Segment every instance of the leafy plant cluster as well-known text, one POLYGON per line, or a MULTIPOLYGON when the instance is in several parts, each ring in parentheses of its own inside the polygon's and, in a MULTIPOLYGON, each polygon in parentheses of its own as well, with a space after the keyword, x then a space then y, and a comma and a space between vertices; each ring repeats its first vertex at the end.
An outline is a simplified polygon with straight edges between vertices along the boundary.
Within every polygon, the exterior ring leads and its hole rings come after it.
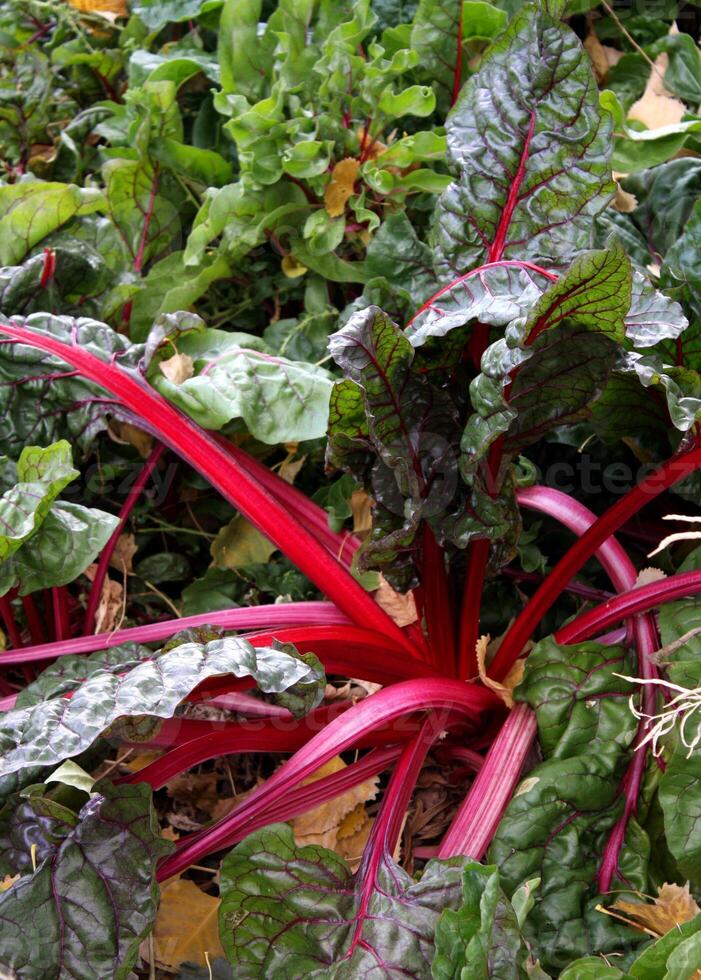
POLYGON ((701 968, 701 882, 699 733, 701 549, 693 549, 701 460, 701 276, 699 272, 701 63, 689 8, 641 12, 585 4, 402 0, 123 0, 13 0, 0 11, 0 404, 4 423, 0 437, 0 967, 15 977, 127 978, 158 967, 181 976, 478 978, 693 977, 701 968), (222 764, 234 789, 230 804, 165 836, 159 819, 178 779, 205 780, 222 764), (297 819, 337 803, 366 829, 357 857, 301 838, 297 819), (420 845, 415 840, 421 781, 437 770, 447 793, 420 845), (176 894, 188 894, 202 945, 174 954, 176 894))

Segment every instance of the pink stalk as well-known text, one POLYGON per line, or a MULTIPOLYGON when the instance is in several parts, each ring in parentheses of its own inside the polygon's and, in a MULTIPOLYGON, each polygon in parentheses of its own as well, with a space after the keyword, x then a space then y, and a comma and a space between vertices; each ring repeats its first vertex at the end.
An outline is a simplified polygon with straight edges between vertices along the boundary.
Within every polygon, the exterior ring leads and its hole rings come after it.
POLYGON ((17 692, 6 696, 0 699, 0 711, 5 711, 12 710, 14 707, 18 696, 17 692))
POLYGON ((349 946, 342 959, 349 960, 358 946, 367 946, 363 933, 367 920, 375 917, 369 912, 370 903, 374 892, 380 888, 378 879, 382 865, 390 859, 398 841, 409 801, 429 749, 438 736, 440 729, 436 727, 435 718, 429 715, 415 739, 408 743, 396 765, 363 854, 363 859, 357 875, 359 887, 358 906, 354 916, 354 927, 349 946))
MULTIPOLYGON (((3 653, 3 663, 9 665, 33 662, 67 655, 88 653, 130 642, 147 644, 167 639, 181 631, 210 625, 234 631, 307 625, 345 625, 349 622, 348 618, 331 604, 324 602, 298 602, 254 607, 245 607, 216 611, 119 630, 75 638, 57 643, 40 644, 3 653)), ((391 649, 391 643, 387 641, 386 646, 391 649)))
POLYGON ((570 549, 553 570, 509 629, 491 666, 491 674, 497 679, 502 679, 518 657, 540 622, 567 584, 602 544, 647 503, 701 466, 701 446, 682 455, 673 457, 626 494, 589 528, 570 549))
POLYGON ((303 529, 280 503, 255 480, 214 439, 145 383, 113 364, 104 362, 76 344, 68 345, 52 337, 9 322, 0 322, 0 331, 18 342, 50 353, 73 366, 83 376, 104 388, 130 410, 142 415, 159 434, 160 441, 169 446, 204 477, 278 548, 351 619, 390 637, 411 655, 415 653, 414 647, 392 620, 356 581, 309 532, 303 529))
POLYGON ((429 679, 402 682, 380 691, 357 704, 343 715, 331 722, 268 779, 264 785, 252 791, 239 807, 212 827, 204 837, 191 845, 186 844, 175 854, 166 859, 159 869, 158 878, 162 880, 179 872, 202 856, 227 846, 232 833, 247 829, 258 810, 281 798, 287 792, 335 756, 356 744, 360 735, 411 713, 433 710, 441 711, 446 715, 454 712, 463 714, 468 721, 478 727, 486 721, 486 713, 499 707, 499 703, 491 691, 455 680, 429 679))
POLYGON ((528 705, 518 703, 510 712, 497 738, 490 749, 482 766, 440 846, 438 856, 445 859, 462 853, 480 861, 486 852, 505 809, 511 798, 521 775, 523 764, 536 736, 537 726, 535 715, 528 705))
POLYGON ((555 635, 555 639, 559 644, 566 645, 581 642, 597 634, 600 630, 620 621, 643 612, 648 612, 664 604, 683 598, 692 597, 701 593, 701 571, 696 570, 673 575, 668 578, 641 586, 619 595, 579 616, 559 630, 555 635))
MULTIPOLYGON (((32 639, 35 644, 43 644, 46 639, 43 623, 38 611, 33 595, 21 596, 21 601, 32 639)), ((5 663, 9 663, 8 659, 5 663)))
POLYGON ((120 536, 124 533, 124 529, 134 507, 141 495, 153 471, 157 465, 165 449, 164 445, 156 444, 146 460, 144 465, 127 494, 127 498, 121 508, 118 515, 119 522, 103 550, 100 556, 88 599, 84 625, 84 633, 90 633, 94 628, 96 615, 109 565, 120 536))
POLYGON ((269 492, 283 505, 346 567, 350 567, 351 561, 361 542, 355 535, 347 532, 338 534, 330 529, 328 522, 328 515, 326 511, 296 488, 224 437, 214 434, 219 444, 269 492))
POLYGON ((70 622, 67 598, 67 591, 65 586, 56 586, 51 589, 51 598, 54 626, 54 636, 56 640, 64 640, 70 636, 70 622))
POLYGON ((462 85, 463 49, 463 19, 464 5, 462 0, 458 0, 459 13, 456 58, 453 80, 453 85, 451 99, 451 106, 455 105, 459 95, 462 85))

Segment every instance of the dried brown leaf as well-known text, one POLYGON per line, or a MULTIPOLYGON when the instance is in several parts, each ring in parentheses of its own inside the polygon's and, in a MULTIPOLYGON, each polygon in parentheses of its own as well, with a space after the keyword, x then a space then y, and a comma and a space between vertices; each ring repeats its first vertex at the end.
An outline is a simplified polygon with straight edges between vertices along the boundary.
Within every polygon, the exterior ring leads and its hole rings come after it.
MULTIPOLYGON (((364 832, 365 823, 369 820, 363 804, 376 797, 379 781, 378 777, 372 777, 344 793, 297 817, 291 823, 298 845, 314 844, 329 848, 347 856, 348 851, 359 846, 358 835, 364 832), (339 841, 342 837, 346 841, 343 850, 339 849, 339 841)), ((343 770, 347 764, 337 755, 303 782, 307 785, 321 778, 343 770)))
POLYGON ((130 574, 133 572, 133 558, 139 548, 136 544, 134 535, 129 533, 119 535, 109 563, 111 567, 122 573, 125 571, 130 574))
POLYGON ((355 534, 363 537, 367 535, 372 528, 372 516, 373 500, 362 490, 355 490, 351 495, 350 504, 353 520, 353 530, 355 534))
POLYGON ((153 437, 139 428, 128 423, 113 419, 109 423, 108 430, 108 434, 113 441, 123 445, 131 445, 136 448, 140 456, 145 459, 150 453, 153 447, 153 437))
POLYGON ((662 885, 652 903, 630 902, 620 899, 613 903, 611 910, 616 912, 619 918, 624 917, 633 928, 660 937, 672 930, 696 917, 701 911, 698 905, 690 893, 688 881, 684 886, 666 883, 662 885))
POLYGON ((176 385, 180 385, 194 375, 194 361, 190 356, 183 354, 176 353, 171 357, 160 362, 158 366, 163 375, 172 383, 176 385))
POLYGON ((379 574, 380 584, 374 595, 377 603, 394 621, 400 627, 408 626, 417 621, 418 617, 415 600, 412 592, 402 594, 394 590, 381 573, 379 574))
POLYGON ((491 638, 488 634, 479 638, 476 645, 476 649, 479 677, 483 684, 495 692, 504 702, 508 708, 514 708, 513 691, 522 679, 525 665, 525 658, 519 658, 515 662, 502 682, 498 682, 489 677, 486 670, 486 657, 491 638))

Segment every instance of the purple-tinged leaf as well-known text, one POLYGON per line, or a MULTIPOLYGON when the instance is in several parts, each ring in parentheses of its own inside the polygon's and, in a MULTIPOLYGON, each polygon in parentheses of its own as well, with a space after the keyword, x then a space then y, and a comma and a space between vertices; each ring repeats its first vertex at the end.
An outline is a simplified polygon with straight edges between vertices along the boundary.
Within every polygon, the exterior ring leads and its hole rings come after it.
POLYGON ((433 232, 437 271, 442 278, 453 278, 480 264, 505 258, 531 260, 547 267, 561 267, 572 255, 589 244, 592 218, 604 208, 613 190, 610 180, 610 119, 600 116, 597 89, 588 57, 574 33, 541 8, 529 4, 516 14, 504 34, 492 45, 479 70, 465 85, 447 121, 449 154, 459 176, 443 194, 436 209, 433 232))
POLYGON ((32 800, 24 804, 23 829, 12 853, 16 872, 22 875, 8 890, 0 894, 0 966, 10 971, 9 975, 36 980, 52 979, 93 980, 98 977, 125 980, 135 962, 139 945, 152 927, 158 903, 154 874, 156 862, 173 847, 160 836, 150 799, 149 786, 111 786, 104 783, 77 815, 66 821, 39 816, 31 823, 32 800), (37 869, 32 872, 30 846, 36 844, 37 869))

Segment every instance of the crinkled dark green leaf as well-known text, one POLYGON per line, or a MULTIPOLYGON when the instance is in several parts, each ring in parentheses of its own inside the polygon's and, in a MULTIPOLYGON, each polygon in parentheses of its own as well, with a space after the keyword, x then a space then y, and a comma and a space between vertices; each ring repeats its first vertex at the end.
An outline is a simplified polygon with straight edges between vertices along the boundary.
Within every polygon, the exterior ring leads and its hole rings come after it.
POLYGON ((383 277, 397 287, 409 293, 414 305, 418 305, 433 292, 435 283, 431 252, 428 246, 421 242, 407 215, 402 212, 387 217, 368 246, 365 264, 366 271, 369 277, 383 277))
POLYGON ((444 519, 449 512, 459 507, 457 471, 458 415, 449 394, 412 369, 414 350, 402 331, 376 306, 353 314, 344 327, 330 338, 329 349, 347 378, 335 386, 331 404, 329 432, 329 461, 350 470, 359 481, 369 483, 369 491, 378 504, 371 536, 365 544, 360 562, 363 569, 379 568, 396 575, 399 567, 391 569, 392 562, 400 555, 410 562, 414 538, 422 518, 430 522, 442 540, 444 519), (373 456, 378 457, 371 470, 368 464, 373 456))
POLYGON ((497 867, 471 863, 463 870, 463 905, 457 910, 446 909, 442 914, 436 928, 436 950, 431 973, 434 980, 469 980, 483 977, 498 980, 525 980, 527 953, 516 912, 501 889, 499 872, 497 867))
POLYGON ((525 701, 536 711, 540 744, 546 758, 561 759, 591 752, 601 755, 616 755, 630 746, 636 731, 636 721, 630 711, 628 701, 635 687, 613 674, 629 674, 634 669, 627 651, 622 647, 608 647, 590 641, 572 646, 560 646, 549 636, 540 642, 530 653, 524 679, 515 692, 515 699, 525 701))
POLYGON ((317 694, 306 703, 321 700, 324 688, 324 678, 317 665, 309 665, 295 656, 268 648, 254 648, 244 639, 225 638, 206 643, 184 643, 120 673, 111 670, 97 669, 69 698, 59 697, 5 713, 0 719, 0 773, 7 774, 30 765, 50 765, 77 754, 88 747, 114 722, 123 717, 136 716, 171 717, 182 700, 205 679, 218 675, 250 676, 264 693, 281 693, 298 684, 311 686, 317 694))
POLYGON ((416 882, 384 852, 376 868, 365 863, 354 878, 346 862, 335 853, 318 846, 297 847, 290 827, 281 823, 253 833, 225 857, 221 870, 220 932, 222 944, 238 978, 301 976, 350 979, 378 974, 422 979, 430 975, 436 924, 443 909, 459 907, 462 897, 462 870, 467 858, 454 858, 448 861, 429 860, 420 880, 416 882))
POLYGON ((116 787, 102 783, 98 792, 85 804, 72 825, 37 815, 31 820, 32 800, 23 804, 12 854, 16 869, 23 876, 8 890, 0 894, 0 963, 14 976, 43 980, 48 977, 69 977, 82 980, 104 977, 125 980, 136 960, 140 943, 151 929, 157 909, 157 889, 154 878, 155 863, 173 847, 160 836, 147 785, 116 787), (37 869, 32 872, 30 854, 32 842, 36 844, 37 869))
MULTIPOLYGON (((498 865, 507 894, 528 878, 539 877, 542 882, 523 930, 545 968, 563 968, 574 957, 593 952, 610 952, 635 941, 634 933, 597 911, 596 877, 602 849, 621 810, 620 782, 626 757, 635 736, 636 724, 628 705, 632 685, 617 675, 631 670, 625 650, 589 642, 561 648, 550 638, 541 642, 527 659, 523 683, 516 690, 516 698, 526 700, 535 710, 546 761, 528 773, 511 800, 492 843, 490 858, 498 865)), ((627 887, 646 890, 649 840, 635 820, 630 821, 619 867, 627 887)))
MULTIPOLYGON (((562 969, 575 957, 594 951, 614 952, 636 943, 635 933, 595 909, 601 898, 596 892, 596 875, 603 847, 620 812, 619 781, 623 773, 612 767, 611 759, 585 752, 581 755, 546 762, 532 770, 517 789, 501 821, 490 850, 490 860, 498 865, 505 890, 515 889, 524 880, 538 876, 542 882, 533 908, 524 926, 524 933, 545 968, 562 969)), ((644 891, 647 887, 646 866, 650 843, 636 821, 630 820, 619 866, 627 887, 644 891)))
POLYGON ((615 966, 613 960, 607 963, 604 957, 589 957, 572 962, 560 975, 560 980, 619 980, 675 980, 679 977, 691 977, 701 965, 701 916, 696 916, 692 921, 680 923, 659 939, 647 946, 624 971, 615 966))
POLYGON ((569 263, 573 254, 589 245, 591 218, 603 209, 612 191, 609 162, 611 121, 600 115, 597 90, 588 57, 574 34, 541 8, 526 4, 487 53, 478 72, 465 85, 447 121, 449 155, 459 177, 442 196, 436 209, 433 232, 437 269, 442 277, 455 277, 490 258, 530 259, 548 267, 569 263))
POLYGON ((412 25, 411 45, 419 54, 426 76, 430 77, 436 93, 438 107, 442 114, 446 114, 452 104, 454 89, 460 87, 467 73, 466 57, 463 48, 463 5, 462 0, 421 0, 412 25))
MULTIPOLYGON (((73 368, 51 355, 31 347, 10 341, 0 338, 0 409, 4 422, 0 437, 0 450, 13 458, 17 457, 25 445, 37 442, 47 444, 65 436, 82 451, 87 451, 96 435, 106 428, 110 405, 100 387, 77 376, 73 368)), ((89 318, 76 318, 37 313, 24 318, 23 325, 34 330, 45 332, 65 342, 75 344, 88 350, 103 361, 112 358, 125 367, 135 368, 144 355, 143 347, 131 344, 128 339, 103 323, 89 318)))
POLYGON ((568 319, 621 343, 625 335, 624 319, 630 310, 632 279, 630 262, 620 242, 615 240, 608 248, 598 251, 587 251, 578 256, 557 282, 550 286, 529 313, 525 331, 526 339, 534 332, 538 334, 554 327, 568 319))

